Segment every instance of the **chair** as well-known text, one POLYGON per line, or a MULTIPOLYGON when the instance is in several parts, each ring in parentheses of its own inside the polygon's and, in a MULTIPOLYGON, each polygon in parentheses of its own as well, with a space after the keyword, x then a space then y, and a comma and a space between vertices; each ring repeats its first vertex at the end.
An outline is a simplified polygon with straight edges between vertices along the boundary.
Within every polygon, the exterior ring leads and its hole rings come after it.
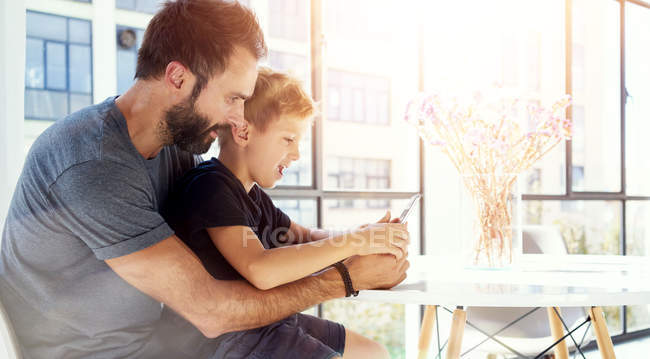
MULTIPOLYGON (((550 327, 546 308, 540 308, 515 325, 501 332, 496 338, 524 355, 533 355, 538 354, 554 342, 550 327)), ((530 254, 554 254, 558 255, 567 254, 567 248, 561 235, 554 227, 536 226, 524 226, 522 233, 522 245, 523 253, 530 254)), ((467 320, 489 334, 495 333, 513 321, 534 309, 535 308, 508 308, 468 307, 467 312, 467 320)), ((586 317, 586 311, 580 307, 565 307, 560 309, 563 320, 570 329, 574 327, 586 317)), ((466 331, 463 350, 467 350, 486 338, 483 334, 466 325, 466 331)), ((489 340, 476 349, 482 352, 488 352, 492 354, 512 354, 509 350, 494 341, 489 340)), ((581 329, 574 334, 579 345, 585 330, 581 329)), ((569 350, 576 348, 570 337, 565 342, 569 350)), ((546 353, 552 354, 553 350, 546 353)))
POLYGON ((22 357, 20 353, 19 345, 9 317, 1 301, 0 302, 0 358, 15 359, 21 359, 22 357))

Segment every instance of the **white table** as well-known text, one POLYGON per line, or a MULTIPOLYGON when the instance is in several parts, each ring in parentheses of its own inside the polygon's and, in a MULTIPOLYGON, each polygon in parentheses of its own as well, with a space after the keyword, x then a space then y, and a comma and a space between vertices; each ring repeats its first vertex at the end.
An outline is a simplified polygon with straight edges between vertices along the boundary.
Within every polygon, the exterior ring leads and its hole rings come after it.
MULTIPOLYGON (((615 358, 613 347, 600 307, 604 306, 650 304, 650 260, 642 257, 620 257, 574 256, 551 257, 540 255, 525 255, 516 266, 508 270, 475 270, 463 268, 447 259, 431 256, 410 256, 411 266, 406 280, 391 290, 376 290, 362 291, 355 300, 395 303, 427 305, 420 335, 420 358, 426 356, 435 320, 435 307, 441 305, 458 306, 454 312, 446 358, 459 358, 466 317, 463 307, 546 307, 549 314, 549 322, 553 337, 560 340, 564 334, 564 327, 552 308, 563 307, 587 307, 602 358, 615 358)), ((557 358, 569 357, 565 342, 561 341, 555 349, 557 358)))

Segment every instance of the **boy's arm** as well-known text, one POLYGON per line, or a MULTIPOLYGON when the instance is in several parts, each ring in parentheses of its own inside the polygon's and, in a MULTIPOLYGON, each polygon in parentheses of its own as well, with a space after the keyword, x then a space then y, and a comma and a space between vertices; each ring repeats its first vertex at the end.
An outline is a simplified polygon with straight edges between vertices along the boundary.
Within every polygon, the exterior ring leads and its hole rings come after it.
MULTIPOLYGON (((213 338, 227 332, 250 329, 266 325, 327 300, 343 297, 345 293, 343 282, 339 274, 331 269, 315 275, 266 291, 260 291, 244 281, 220 281, 215 279, 206 271, 201 263, 186 245, 174 235, 150 247, 124 256, 106 260, 111 269, 128 283, 153 298, 162 302, 187 319, 207 337, 213 338)), ((403 280, 409 264, 405 257, 396 263, 389 255, 373 255, 353 258, 346 262, 356 289, 390 288, 403 280)))
MULTIPOLYGON (((264 248, 253 231, 247 226, 208 227, 207 231, 218 250, 238 272, 257 288, 265 290, 303 278, 320 270, 334 263, 357 254, 367 254, 367 249, 351 241, 352 237, 350 233, 317 241, 269 249, 264 248)), ((393 254, 398 258, 402 257, 408 243, 407 233, 394 230, 395 246, 385 246, 381 243, 376 243, 376 251, 393 254)))
POLYGON ((284 236, 286 236, 287 244, 291 245, 294 244, 298 244, 321 240, 332 237, 340 236, 344 234, 344 231, 337 231, 322 229, 313 229, 307 228, 297 223, 292 221, 288 233, 284 236))
MULTIPOLYGON (((322 229, 313 229, 307 228, 297 223, 292 221, 287 236, 287 244, 297 244, 320 240, 331 237, 339 236, 345 233, 344 231, 337 231, 322 229)), ((399 223, 399 218, 395 218, 391 219, 390 215, 390 211, 387 211, 385 215, 376 223, 399 223)))

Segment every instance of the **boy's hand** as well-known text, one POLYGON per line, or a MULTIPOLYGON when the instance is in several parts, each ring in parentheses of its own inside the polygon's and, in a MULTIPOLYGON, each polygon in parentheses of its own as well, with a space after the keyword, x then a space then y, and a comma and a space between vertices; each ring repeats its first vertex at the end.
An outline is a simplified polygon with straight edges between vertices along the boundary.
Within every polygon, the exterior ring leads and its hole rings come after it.
POLYGON ((351 233, 351 238, 348 238, 348 244, 357 255, 384 254, 392 254, 395 258, 400 259, 407 253, 407 248, 410 241, 409 234, 405 224, 397 223, 373 223, 358 228, 351 233))
MULTIPOLYGON (((392 218, 391 220, 391 214, 389 209, 384 216, 375 223, 399 223, 399 218, 392 218)), ((362 230, 366 228, 370 224, 364 224, 356 228, 356 230, 362 230)))
POLYGON ((377 223, 400 223, 399 220, 399 218, 397 217, 391 219, 391 213, 389 209, 386 213, 377 223))

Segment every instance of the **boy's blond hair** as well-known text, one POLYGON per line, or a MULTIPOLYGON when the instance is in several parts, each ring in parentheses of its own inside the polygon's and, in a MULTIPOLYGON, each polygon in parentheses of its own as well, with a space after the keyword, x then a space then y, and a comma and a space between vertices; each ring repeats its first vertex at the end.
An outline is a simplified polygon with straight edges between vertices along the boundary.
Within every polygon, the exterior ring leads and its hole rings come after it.
MULTIPOLYGON (((281 116, 289 116, 300 119, 307 119, 312 117, 315 113, 315 106, 313 101, 309 95, 305 92, 300 81, 293 77, 281 72, 277 72, 267 67, 261 67, 258 71, 258 75, 253 95, 245 102, 244 116, 247 121, 252 124, 261 131, 265 131, 269 123, 276 120, 281 116)), ((232 136, 229 126, 225 126, 219 130, 219 145, 222 147, 232 136)))

